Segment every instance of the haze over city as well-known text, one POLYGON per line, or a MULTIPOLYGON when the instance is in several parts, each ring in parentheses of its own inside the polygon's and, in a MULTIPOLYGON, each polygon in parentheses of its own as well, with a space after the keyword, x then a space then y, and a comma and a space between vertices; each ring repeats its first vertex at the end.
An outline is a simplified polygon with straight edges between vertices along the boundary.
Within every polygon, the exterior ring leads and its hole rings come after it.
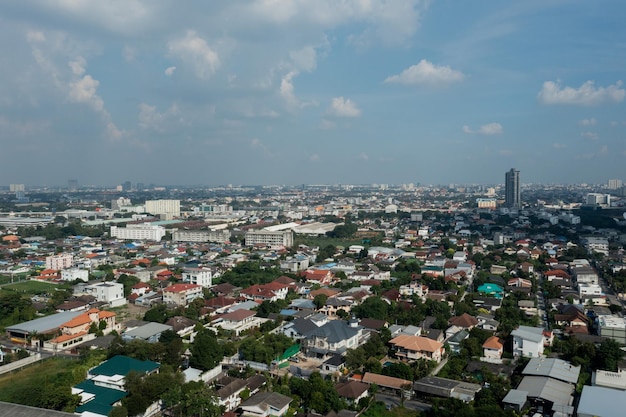
POLYGON ((1 183, 66 184, 68 179, 80 178, 80 184, 116 184, 127 180, 163 184, 437 183, 502 183, 504 172, 514 167, 522 172, 522 182, 567 183, 605 183, 608 178, 624 178, 626 119, 623 82, 626 59, 624 16, 626 5, 621 1, 536 1, 510 2, 278 0, 212 2, 112 1, 6 1, 0 4, 0 40, 4 56, 0 64, 0 138, 3 156, 0 171, 1 183))

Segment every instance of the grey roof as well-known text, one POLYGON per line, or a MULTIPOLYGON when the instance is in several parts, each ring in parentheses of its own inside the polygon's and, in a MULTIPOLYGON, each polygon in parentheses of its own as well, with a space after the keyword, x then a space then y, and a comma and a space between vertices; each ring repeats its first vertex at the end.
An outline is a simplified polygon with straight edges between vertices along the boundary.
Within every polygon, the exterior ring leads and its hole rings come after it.
POLYGON ((513 404, 519 407, 523 406, 527 402, 528 398, 528 391, 522 391, 518 389, 511 389, 507 394, 502 401, 503 403, 508 404, 513 404))
POLYGON ((313 322, 310 319, 298 318, 294 320, 293 321, 293 325, 296 330, 301 334, 304 335, 309 332, 313 330, 318 328, 318 326, 313 322))
POLYGON ((531 398, 538 398, 549 401, 557 405, 571 405, 573 400, 574 385, 556 380, 551 378, 538 376, 525 376, 517 387, 518 390, 528 392, 528 396, 531 398))
POLYGON ((51 315, 26 322, 7 327, 6 330, 11 331, 21 332, 26 334, 35 332, 40 333, 45 333, 56 329, 65 323, 80 315, 85 313, 85 311, 79 311, 73 312, 69 311, 51 315))
POLYGON ((483 388, 479 385, 440 377, 424 377, 415 382, 413 385, 414 390, 428 394, 446 397, 472 397, 483 388))
POLYGON ((233 312, 237 310, 244 309, 250 310, 251 309, 259 307, 259 304, 254 301, 247 301, 242 303, 234 305, 229 308, 229 312, 233 312))
POLYGON ((342 320, 332 320, 322 326, 310 331, 304 335, 308 338, 315 337, 326 338, 329 343, 336 343, 343 340, 346 340, 358 334, 358 329, 361 327, 355 328, 350 327, 348 323, 342 320))
POLYGON ((543 341, 543 328, 532 327, 526 326, 520 326, 511 332, 511 335, 519 337, 523 339, 532 341, 538 343, 543 341))
POLYGON ((617 390, 613 389, 596 386, 584 386, 582 391, 580 400, 578 406, 578 415, 592 415, 602 417, 622 417, 626 408, 626 391, 617 390))
POLYGON ((561 359, 551 358, 532 358, 522 372, 523 375, 546 376, 565 382, 575 384, 577 383, 581 368, 580 366, 574 366, 570 363, 561 359))
POLYGON ((139 339, 147 339, 154 336, 159 334, 167 330, 172 330, 172 326, 167 325, 154 322, 151 322, 147 324, 126 332, 123 335, 124 338, 139 339))
POLYGON ((17 404, 2 402, 0 402, 0 417, 30 417, 34 416, 43 417, 75 417, 77 414, 33 407, 17 404))
POLYGON ((270 406, 276 409, 281 409, 292 401, 292 398, 278 393, 270 392, 260 392, 251 397, 247 400, 241 405, 242 408, 247 407, 253 407, 257 406, 263 408, 270 406))

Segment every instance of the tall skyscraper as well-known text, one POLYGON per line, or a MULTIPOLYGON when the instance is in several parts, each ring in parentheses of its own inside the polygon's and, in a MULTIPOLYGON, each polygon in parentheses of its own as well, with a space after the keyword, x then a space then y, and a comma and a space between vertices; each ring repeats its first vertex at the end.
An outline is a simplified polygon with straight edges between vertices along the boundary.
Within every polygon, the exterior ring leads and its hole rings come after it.
POLYGON ((511 208, 521 208, 520 188, 519 171, 512 168, 505 174, 505 206, 511 208))

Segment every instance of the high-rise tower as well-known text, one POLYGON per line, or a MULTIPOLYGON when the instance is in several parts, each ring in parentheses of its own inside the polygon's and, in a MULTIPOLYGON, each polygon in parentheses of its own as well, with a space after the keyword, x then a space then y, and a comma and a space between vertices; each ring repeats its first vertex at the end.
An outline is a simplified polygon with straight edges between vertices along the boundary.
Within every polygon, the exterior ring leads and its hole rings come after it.
POLYGON ((512 167, 505 175, 505 206, 511 208, 521 208, 520 187, 519 175, 521 173, 513 168, 512 167))

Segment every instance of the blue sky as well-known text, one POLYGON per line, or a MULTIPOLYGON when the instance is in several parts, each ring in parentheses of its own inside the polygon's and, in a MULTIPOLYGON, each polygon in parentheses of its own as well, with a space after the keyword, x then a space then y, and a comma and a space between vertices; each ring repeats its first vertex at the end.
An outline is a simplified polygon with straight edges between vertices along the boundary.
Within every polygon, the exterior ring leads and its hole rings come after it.
POLYGON ((521 171, 522 182, 565 183, 603 183, 610 178, 625 179, 626 135, 625 88, 622 82, 626 77, 626 3, 619 0, 591 1, 314 0, 198 1, 178 2, 158 0, 5 0, 0 5, 0 92, 0 139, 3 151, 0 166, 1 183, 62 184, 75 177, 82 184, 116 184, 125 181, 165 184, 437 183, 501 183, 511 166, 521 171))

